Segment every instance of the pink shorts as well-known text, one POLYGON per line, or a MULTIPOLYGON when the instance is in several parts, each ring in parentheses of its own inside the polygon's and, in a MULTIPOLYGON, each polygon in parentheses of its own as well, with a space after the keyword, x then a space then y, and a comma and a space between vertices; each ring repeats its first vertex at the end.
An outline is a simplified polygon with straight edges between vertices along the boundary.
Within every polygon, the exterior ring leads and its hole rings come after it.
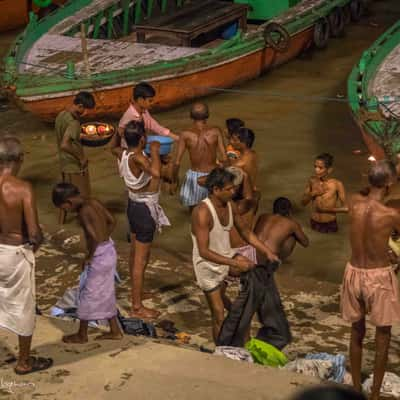
POLYGON ((350 263, 347 263, 343 279, 341 294, 341 308, 342 318, 346 321, 353 323, 362 319, 366 314, 370 314, 370 322, 376 326, 391 326, 400 321, 400 300, 398 282, 397 276, 394 272, 392 267, 370 269, 353 267, 350 263))

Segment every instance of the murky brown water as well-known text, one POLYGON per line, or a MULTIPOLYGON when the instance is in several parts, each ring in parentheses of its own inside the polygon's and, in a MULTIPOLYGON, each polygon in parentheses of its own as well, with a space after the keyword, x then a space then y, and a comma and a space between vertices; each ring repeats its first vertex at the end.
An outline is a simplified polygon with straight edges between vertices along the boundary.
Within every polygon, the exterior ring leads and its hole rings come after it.
MULTIPOLYGON (((260 162, 260 177, 259 182, 262 192, 261 211, 270 210, 273 199, 278 196, 288 196, 296 204, 296 216, 302 222, 312 242, 309 249, 297 249, 289 264, 285 265, 288 275, 294 277, 299 274, 339 283, 349 253, 346 217, 339 217, 340 233, 335 235, 322 235, 311 232, 308 226, 309 210, 300 208, 300 198, 307 179, 312 172, 313 158, 320 152, 328 151, 335 155, 335 175, 344 182, 348 191, 357 190, 362 184, 361 173, 367 169, 367 156, 353 156, 351 150, 356 149, 365 149, 358 130, 352 120, 346 103, 316 102, 234 94, 220 94, 206 99, 211 111, 211 123, 222 126, 227 117, 240 117, 256 132, 256 147, 260 162)), ((346 94, 346 80, 353 66, 363 51, 385 30, 400 17, 400 5, 398 0, 387 0, 372 3, 370 14, 360 24, 349 26, 345 37, 331 40, 327 49, 321 52, 315 52, 271 72, 262 78, 243 85, 240 89, 298 95, 335 97, 346 94)), ((33 183, 38 197, 41 222, 51 229, 57 226, 57 213, 51 204, 50 195, 51 187, 59 178, 55 139, 51 127, 16 109, 12 108, 0 114, 1 130, 21 136, 28 151, 22 176, 33 183)), ((88 149, 93 191, 117 216, 118 225, 114 238, 123 241, 126 234, 125 209, 126 197, 122 183, 117 174, 115 162, 107 148, 88 149)), ((175 197, 164 196, 162 202, 174 226, 157 238, 155 245, 172 255, 178 255, 190 259, 191 245, 188 214, 175 197)), ((189 105, 156 115, 160 122, 178 132, 189 124, 189 105)), ((0 55, 5 50, 16 33, 0 35, 0 55)), ((65 226, 73 229, 74 221, 65 226)), ((187 168, 185 163, 182 172, 187 168)))

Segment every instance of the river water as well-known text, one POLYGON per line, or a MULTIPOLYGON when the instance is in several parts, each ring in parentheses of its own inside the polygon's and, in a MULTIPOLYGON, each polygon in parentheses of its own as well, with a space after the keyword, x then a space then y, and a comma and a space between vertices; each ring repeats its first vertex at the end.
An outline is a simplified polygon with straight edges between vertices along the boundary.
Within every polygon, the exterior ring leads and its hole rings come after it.
MULTIPOLYGON (((343 181, 347 191, 355 191, 365 184, 365 175, 368 165, 366 149, 362 142, 358 129, 352 119, 346 102, 313 101, 308 97, 313 96, 341 99, 346 95, 346 83, 348 75, 363 51, 382 33, 400 17, 400 5, 398 0, 375 1, 371 6, 369 14, 359 23, 347 27, 345 38, 332 39, 325 51, 313 51, 237 89, 255 91, 258 95, 231 93, 218 94, 205 99, 210 109, 210 123, 222 126, 226 118, 235 117, 243 119, 256 133, 255 149, 258 154, 260 166, 258 183, 262 192, 261 211, 270 211, 273 200, 279 196, 287 196, 295 205, 295 216, 303 225, 310 238, 310 245, 308 249, 297 248, 288 263, 284 265, 287 275, 293 278, 300 275, 333 282, 340 282, 345 263, 349 256, 347 216, 339 216, 340 230, 338 234, 328 235, 316 234, 308 228, 309 210, 301 207, 300 200, 307 179, 312 174, 314 157, 321 152, 330 152, 335 156, 334 175, 343 181), (351 153, 355 149, 363 149, 365 154, 356 156, 351 153), (267 93, 280 94, 284 97, 271 96, 267 93)), ((28 152, 21 175, 32 182, 37 193, 41 223, 50 230, 56 228, 58 215, 51 203, 50 195, 52 186, 59 178, 54 134, 51 126, 45 124, 11 106, 9 110, 0 114, 1 131, 16 134, 21 137, 28 152)), ((117 174, 116 163, 106 148, 88 149, 93 193, 111 209, 118 219, 118 226, 113 238, 121 241, 125 240, 127 227, 125 213, 126 196, 122 183, 117 174)), ((191 259, 190 221, 187 211, 179 204, 178 198, 164 195, 162 202, 173 226, 165 231, 156 239, 155 246, 179 258, 191 259)), ((188 104, 157 115, 160 122, 177 132, 190 125, 188 104)), ((0 54, 4 52, 16 33, 0 34, 0 54)), ((76 222, 70 219, 65 229, 76 229, 76 222)), ((188 166, 187 159, 182 168, 182 175, 188 166)))

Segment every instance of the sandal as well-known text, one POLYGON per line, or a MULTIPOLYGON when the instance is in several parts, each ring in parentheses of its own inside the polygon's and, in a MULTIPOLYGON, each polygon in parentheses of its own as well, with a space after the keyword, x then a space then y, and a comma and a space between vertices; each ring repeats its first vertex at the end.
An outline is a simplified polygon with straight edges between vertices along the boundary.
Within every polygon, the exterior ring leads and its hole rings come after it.
POLYGON ((53 365, 53 360, 50 358, 34 357, 30 357, 31 364, 31 368, 27 370, 19 370, 16 368, 14 368, 14 372, 18 375, 24 375, 36 372, 45 370, 49 368, 53 365))

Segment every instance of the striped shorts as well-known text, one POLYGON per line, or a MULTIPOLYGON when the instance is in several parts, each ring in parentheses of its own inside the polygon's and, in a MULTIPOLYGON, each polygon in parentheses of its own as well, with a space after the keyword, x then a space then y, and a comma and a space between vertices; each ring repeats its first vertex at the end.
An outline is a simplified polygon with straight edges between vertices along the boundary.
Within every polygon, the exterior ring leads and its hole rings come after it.
POLYGON ((208 175, 209 173, 193 171, 194 170, 189 169, 186 174, 185 178, 180 190, 180 198, 182 205, 189 207, 197 205, 197 204, 208 196, 208 190, 205 188, 198 185, 197 180, 200 177, 208 175))

